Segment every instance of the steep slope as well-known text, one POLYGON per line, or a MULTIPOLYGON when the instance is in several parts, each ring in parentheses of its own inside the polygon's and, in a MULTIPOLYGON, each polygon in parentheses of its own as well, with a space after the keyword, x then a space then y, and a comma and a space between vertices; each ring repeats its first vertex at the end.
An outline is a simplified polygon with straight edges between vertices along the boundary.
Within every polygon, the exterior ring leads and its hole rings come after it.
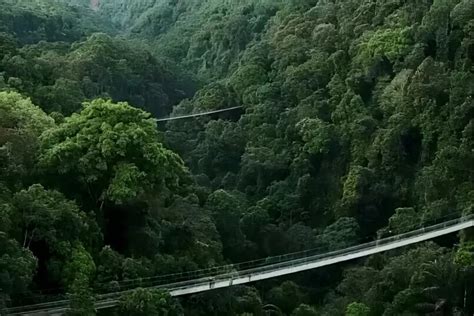
MULTIPOLYGON (((7 7, 0 42, 0 91, 0 127, 0 272, 0 306, 43 301, 36 291, 54 287, 53 294, 70 295, 73 313, 90 315, 94 294, 152 285, 164 274, 186 272, 217 265, 264 258, 309 249, 325 252, 405 231, 417 226, 474 212, 474 83, 474 11, 471 0, 289 0, 202 0, 102 0, 97 3, 86 0, 74 0, 75 8, 39 1, 27 0, 29 4, 7 7), (156 115, 196 113, 242 105, 242 111, 158 124, 136 107, 142 107, 156 115), (66 21, 84 22, 95 16, 115 25, 122 37, 90 33, 92 23, 82 26, 63 25, 62 11, 66 21), (184 72, 194 73, 202 83, 197 92, 184 72), (114 101, 126 100, 134 107, 114 101), (87 12, 82 20, 77 12, 87 12)), ((179 304, 160 291, 137 290, 126 294, 114 314, 151 315, 157 311, 190 315, 263 315, 268 308, 289 315, 449 315, 474 313, 474 250, 472 232, 468 231, 410 249, 281 279, 184 298, 179 304)))
POLYGON ((143 0, 130 2, 126 0, 116 1, 105 1, 100 2, 100 12, 108 16, 120 25, 132 37, 146 38, 151 44, 153 51, 160 56, 165 56, 175 61, 185 69, 190 69, 205 81, 225 76, 235 64, 248 43, 258 39, 268 21, 282 6, 283 1, 256 1, 248 0, 236 2, 227 0, 223 1, 210 0, 200 1, 185 1, 143 0))
MULTIPOLYGON (((336 233, 329 238, 334 244, 325 247, 343 246, 336 241, 363 240, 375 235, 405 231, 410 224, 428 221, 449 215, 472 211, 474 157, 472 153, 474 58, 474 12, 470 1, 333 1, 278 1, 203 1, 198 3, 141 1, 128 5, 126 0, 118 10, 132 14, 122 20, 132 36, 147 38, 153 44, 155 53, 173 58, 210 84, 199 90, 193 99, 181 103, 174 111, 179 114, 243 105, 245 110, 244 116, 230 115, 230 121, 210 121, 206 119, 168 123, 166 133, 168 144, 183 156, 200 184, 213 190, 220 196, 227 194, 233 197, 232 212, 216 213, 215 218, 227 258, 238 260, 243 253, 258 257, 321 246, 326 240, 321 233, 331 225, 336 233)), ((379 303, 369 302, 374 315, 381 312, 379 303)), ((342 313, 343 308, 328 314, 342 313)))

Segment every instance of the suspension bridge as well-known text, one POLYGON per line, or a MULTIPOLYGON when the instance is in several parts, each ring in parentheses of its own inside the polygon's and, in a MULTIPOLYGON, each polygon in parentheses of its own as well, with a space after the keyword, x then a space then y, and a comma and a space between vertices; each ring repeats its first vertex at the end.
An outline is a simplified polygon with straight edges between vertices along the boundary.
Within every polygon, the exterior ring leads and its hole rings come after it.
POLYGON ((243 106, 236 106, 228 108, 215 110, 204 112, 192 114, 183 115, 171 117, 157 119, 156 122, 166 122, 185 119, 194 118, 205 116, 207 116, 220 113, 229 112, 241 109, 243 109, 243 106))
MULTIPOLYGON (((146 279, 140 279, 140 284, 134 284, 133 279, 128 285, 124 282, 124 286, 130 288, 97 296, 95 306, 97 310, 115 307, 119 302, 121 296, 137 287, 166 289, 174 296, 181 296, 214 290, 292 274, 344 262, 399 248, 429 240, 461 231, 465 229, 474 227, 474 214, 448 220, 429 226, 418 228, 405 233, 389 237, 347 248, 334 251, 321 253, 321 249, 315 249, 238 264, 218 267, 182 273, 155 277, 146 279)), ((51 302, 20 307, 8 308, 3 311, 6 315, 63 315, 69 308, 69 300, 60 300, 51 302)))

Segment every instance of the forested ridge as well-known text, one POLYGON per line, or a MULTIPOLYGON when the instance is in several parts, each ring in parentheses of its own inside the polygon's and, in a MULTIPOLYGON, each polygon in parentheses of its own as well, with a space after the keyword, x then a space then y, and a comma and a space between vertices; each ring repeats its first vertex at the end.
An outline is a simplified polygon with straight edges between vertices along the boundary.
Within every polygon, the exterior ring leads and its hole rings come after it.
POLYGON ((259 259, 316 248, 326 252, 405 232, 414 227, 474 213, 474 5, 471 0, 177 0, 0 0, 0 309, 69 298, 71 315, 266 315, 270 312, 295 316, 332 315, 364 316, 381 315, 472 315, 474 311, 474 238, 472 230, 367 258, 286 277, 173 299, 166 291, 142 289, 152 277, 259 259), (95 311, 93 305, 96 295, 130 288, 131 283, 137 289, 124 295, 115 309, 95 311), (192 114, 240 106, 241 110, 183 120, 156 122, 155 118, 192 114))

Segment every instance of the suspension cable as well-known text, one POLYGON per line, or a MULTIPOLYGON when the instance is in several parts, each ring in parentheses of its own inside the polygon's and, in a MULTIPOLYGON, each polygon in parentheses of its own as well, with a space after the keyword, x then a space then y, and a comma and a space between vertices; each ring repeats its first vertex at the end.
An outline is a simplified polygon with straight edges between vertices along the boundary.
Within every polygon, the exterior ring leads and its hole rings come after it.
POLYGON ((242 106, 235 106, 233 107, 205 112, 193 114, 178 116, 174 117, 162 118, 155 120, 158 122, 164 122, 178 120, 190 118, 205 116, 209 115, 214 114, 232 111, 243 108, 242 106))

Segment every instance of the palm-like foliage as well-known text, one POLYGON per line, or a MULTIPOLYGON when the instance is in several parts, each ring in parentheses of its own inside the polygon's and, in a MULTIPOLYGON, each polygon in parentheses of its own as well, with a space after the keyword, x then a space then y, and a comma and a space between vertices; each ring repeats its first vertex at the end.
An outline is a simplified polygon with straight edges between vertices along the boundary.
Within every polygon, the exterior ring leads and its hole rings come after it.
POLYGON ((460 295, 463 291, 463 274, 457 265, 453 262, 451 254, 446 254, 434 261, 423 265, 420 273, 413 277, 411 287, 416 288, 420 296, 420 301, 415 307, 421 312, 425 312, 430 315, 456 315, 456 312, 463 303, 459 300, 464 296, 460 295))

